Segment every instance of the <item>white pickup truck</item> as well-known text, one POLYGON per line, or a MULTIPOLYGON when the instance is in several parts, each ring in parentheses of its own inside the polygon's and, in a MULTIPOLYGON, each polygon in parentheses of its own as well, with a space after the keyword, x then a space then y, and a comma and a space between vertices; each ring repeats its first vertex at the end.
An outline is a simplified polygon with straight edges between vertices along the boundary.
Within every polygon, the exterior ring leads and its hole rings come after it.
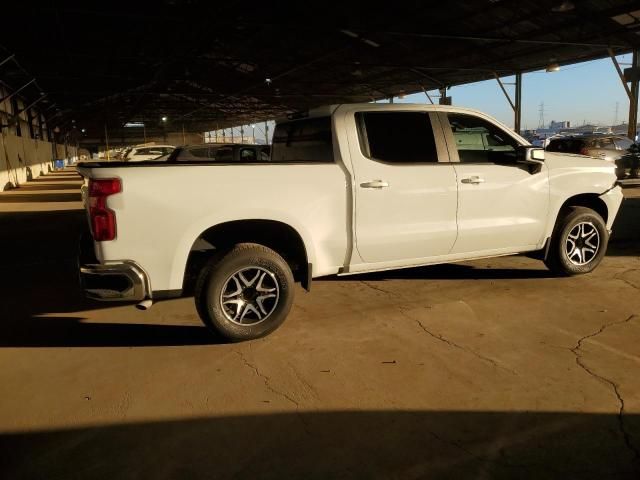
POLYGON ((612 224, 623 198, 611 164, 583 156, 543 152, 486 114, 462 108, 403 104, 347 104, 316 109, 276 123, 270 161, 257 163, 175 162, 103 163, 85 164, 78 168, 86 181, 84 189, 95 256, 80 267, 85 290, 90 297, 105 300, 135 300, 146 310, 155 300, 187 294, 193 281, 196 307, 204 323, 233 342, 270 334, 284 321, 292 305, 296 281, 309 291, 312 278, 330 275, 345 275, 529 252, 558 274, 569 275, 591 272, 604 256, 612 224))

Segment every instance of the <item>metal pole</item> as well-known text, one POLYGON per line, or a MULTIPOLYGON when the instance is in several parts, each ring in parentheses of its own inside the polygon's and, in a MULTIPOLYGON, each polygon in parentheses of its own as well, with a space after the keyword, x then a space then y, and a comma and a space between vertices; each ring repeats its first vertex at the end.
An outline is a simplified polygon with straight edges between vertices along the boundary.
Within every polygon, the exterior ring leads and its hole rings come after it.
POLYGON ((25 88, 35 82, 35 78, 30 81, 8 95, 4 97, 0 98, 0 103, 10 99, 25 88))
POLYGON ((431 97, 426 89, 422 86, 421 87, 422 89, 427 98, 432 105, 434 104, 432 97, 431 97))
POLYGON ((515 113, 516 108, 507 91, 499 76, 494 71, 494 76, 502 91, 509 103, 511 107, 514 111, 515 113))
POLYGON ((241 138, 240 143, 244 143, 244 126, 241 126, 240 129, 241 134, 241 138))
POLYGON ((515 116, 514 121, 514 129, 519 135, 521 132, 521 124, 522 90, 522 72, 517 72, 515 78, 515 105, 514 112, 515 116))
POLYGON ((105 130, 105 137, 106 149, 106 153, 107 161, 110 161, 109 146, 108 132, 106 122, 104 126, 105 130))
POLYGON ((269 142, 268 128, 268 124, 265 120, 264 124, 265 130, 264 128, 265 134, 265 144, 268 144, 269 142))
MULTIPOLYGON (((630 94, 629 120, 628 127, 628 137, 635 142, 637 129, 638 115, 638 100, 640 79, 636 75, 631 82, 630 94)), ((633 50, 632 61, 632 68, 637 70, 640 66, 639 50, 637 48, 633 50)))
POLYGON ((615 54, 611 48, 609 48, 608 51, 611 59, 615 67, 624 88, 630 100, 631 100, 632 96, 631 90, 627 84, 622 70, 616 58, 615 54))
POLYGON ((4 65, 6 63, 11 60, 15 58, 15 54, 13 54, 11 55, 2 61, 0 62, 0 66, 4 65))
POLYGON ((183 143, 183 145, 186 145, 186 141, 185 132, 184 124, 182 124, 183 143))

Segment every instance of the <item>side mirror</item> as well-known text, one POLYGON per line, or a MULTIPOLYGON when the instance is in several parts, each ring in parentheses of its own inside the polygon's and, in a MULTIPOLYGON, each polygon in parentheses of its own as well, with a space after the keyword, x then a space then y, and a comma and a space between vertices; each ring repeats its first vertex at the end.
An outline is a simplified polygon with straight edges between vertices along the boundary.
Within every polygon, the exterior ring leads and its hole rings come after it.
POLYGON ((545 151, 543 148, 526 146, 518 147, 517 154, 517 161, 521 163, 540 164, 544 162, 545 158, 545 151))

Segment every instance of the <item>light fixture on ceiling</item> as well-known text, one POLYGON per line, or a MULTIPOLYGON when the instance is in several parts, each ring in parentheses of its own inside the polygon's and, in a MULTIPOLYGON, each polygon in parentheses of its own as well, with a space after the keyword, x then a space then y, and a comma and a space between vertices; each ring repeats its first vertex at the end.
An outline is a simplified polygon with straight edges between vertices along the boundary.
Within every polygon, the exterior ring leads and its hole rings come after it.
POLYGON ((166 122, 168 118, 165 116, 164 116, 161 118, 162 122, 166 122))
POLYGON ((575 9, 575 6, 573 2, 569 0, 565 0, 553 7, 551 8, 552 12, 557 13, 566 13, 575 9))
POLYGON ((560 66, 559 64, 554 62, 555 63, 551 63, 546 67, 545 71, 550 73, 559 71, 561 67, 560 66))
POLYGON ((363 37, 357 33, 350 30, 342 29, 340 32, 352 38, 361 40, 364 43, 372 47, 377 48, 381 46, 379 43, 367 38, 363 37))

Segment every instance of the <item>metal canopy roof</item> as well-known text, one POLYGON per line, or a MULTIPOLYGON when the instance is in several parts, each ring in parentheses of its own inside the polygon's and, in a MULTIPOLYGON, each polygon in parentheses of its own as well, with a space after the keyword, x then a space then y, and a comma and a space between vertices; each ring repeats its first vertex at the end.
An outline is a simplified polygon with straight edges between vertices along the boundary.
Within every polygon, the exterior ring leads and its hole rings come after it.
POLYGON ((162 128, 160 118, 167 115, 170 128, 196 131, 249 123, 324 104, 364 101, 469 82, 543 68, 552 63, 564 64, 605 57, 609 47, 620 54, 640 45, 640 2, 624 0, 484 0, 453 2, 395 1, 382 5, 345 3, 334 6, 326 2, 241 2, 199 2, 195 0, 167 0, 154 6, 112 2, 10 7, 11 20, 3 22, 3 58, 15 53, 15 60, 0 66, 0 79, 15 89, 35 77, 38 81, 20 93, 37 99, 34 85, 47 93, 49 123, 66 128, 74 120, 96 136, 105 126, 120 128, 126 121, 145 121, 148 133, 162 128))

